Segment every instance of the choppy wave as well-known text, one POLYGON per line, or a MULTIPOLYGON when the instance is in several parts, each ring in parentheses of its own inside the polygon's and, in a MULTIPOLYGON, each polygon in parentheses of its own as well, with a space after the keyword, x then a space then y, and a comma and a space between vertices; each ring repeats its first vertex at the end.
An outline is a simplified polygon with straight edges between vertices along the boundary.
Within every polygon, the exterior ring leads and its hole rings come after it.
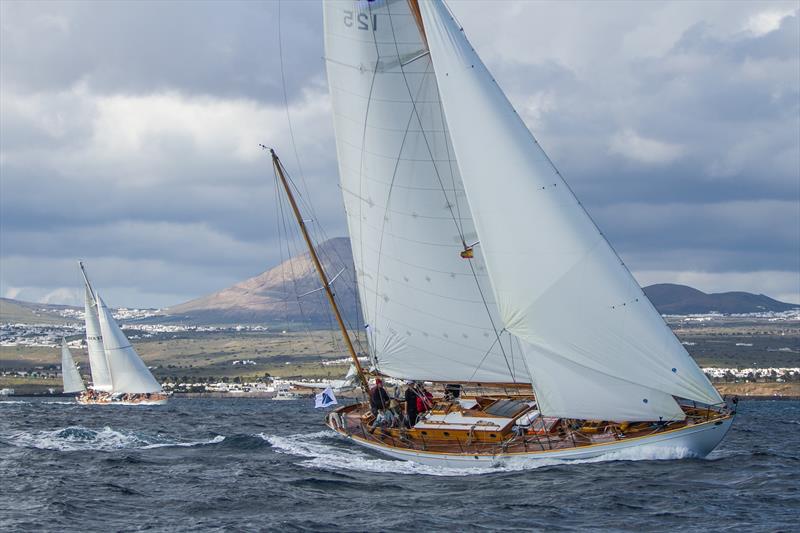
POLYGON ((276 451, 306 458, 298 464, 305 467, 332 470, 354 470, 378 473, 416 474, 439 476, 459 476, 527 470, 561 465, 595 463, 611 461, 644 461, 686 459, 696 457, 689 449, 680 447, 671 448, 659 447, 637 447, 607 453, 593 458, 577 459, 540 458, 526 457, 500 458, 491 466, 456 468, 458 467, 433 466, 399 460, 378 458, 360 449, 346 448, 328 441, 339 437, 334 431, 321 431, 316 433, 281 436, 261 433, 257 435, 267 441, 276 451))
POLYGON ((100 430, 96 430, 80 426, 71 426, 66 428, 49 431, 41 431, 32 433, 26 432, 16 433, 2 439, 13 446, 62 451, 84 451, 88 450, 105 451, 124 449, 149 449, 167 447, 187 447, 220 443, 226 438, 222 435, 218 435, 209 440, 184 442, 176 441, 163 437, 114 430, 107 426, 100 430))
POLYGON ((28 401, 16 400, 2 400, 1 402, 0 400, 0 405, 5 404, 10 404, 8 405, 17 404, 30 404, 32 403, 28 401))

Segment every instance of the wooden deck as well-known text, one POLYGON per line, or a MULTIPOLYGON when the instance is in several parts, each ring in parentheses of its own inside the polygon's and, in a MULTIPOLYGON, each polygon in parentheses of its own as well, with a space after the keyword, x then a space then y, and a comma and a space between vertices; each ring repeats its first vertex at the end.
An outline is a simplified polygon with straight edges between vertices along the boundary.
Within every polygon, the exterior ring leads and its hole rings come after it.
POLYGON ((331 429, 357 439, 393 448, 438 453, 473 455, 487 455, 557 451, 629 440, 677 430, 690 426, 729 416, 724 410, 684 407, 687 418, 682 421, 663 423, 654 422, 620 423, 536 417, 530 427, 520 428, 514 421, 530 413, 537 413, 533 397, 515 396, 513 400, 530 404, 512 416, 502 416, 492 413, 492 406, 502 401, 508 401, 508 397, 478 397, 476 406, 466 409, 458 402, 439 401, 429 413, 412 428, 393 427, 369 429, 374 419, 367 404, 356 404, 340 408, 329 415, 328 424, 331 429))

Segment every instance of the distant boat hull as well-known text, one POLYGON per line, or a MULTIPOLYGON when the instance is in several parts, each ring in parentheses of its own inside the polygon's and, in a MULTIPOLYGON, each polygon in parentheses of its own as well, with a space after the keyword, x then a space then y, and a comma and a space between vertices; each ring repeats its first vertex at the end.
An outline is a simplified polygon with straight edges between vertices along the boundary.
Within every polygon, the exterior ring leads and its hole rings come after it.
POLYGON ((108 395, 104 395, 97 397, 90 397, 84 393, 76 397, 77 403, 81 405, 118 405, 141 406, 166 405, 168 397, 163 395, 147 398, 141 395, 126 399, 118 398, 108 395))
POLYGON ((280 393, 280 392, 271 398, 274 401, 286 401, 299 400, 303 398, 300 395, 295 393, 280 393))
POLYGON ((485 451, 467 452, 433 451, 393 445, 395 439, 374 438, 373 434, 358 433, 351 427, 346 430, 338 423, 335 411, 329 414, 326 424, 341 435, 357 444, 391 457, 431 466, 454 468, 486 468, 498 464, 524 464, 550 460, 583 460, 607 456, 608 460, 704 458, 718 446, 732 425, 735 413, 713 418, 704 422, 643 436, 625 437, 613 441, 558 449, 505 452, 489 453, 485 451))

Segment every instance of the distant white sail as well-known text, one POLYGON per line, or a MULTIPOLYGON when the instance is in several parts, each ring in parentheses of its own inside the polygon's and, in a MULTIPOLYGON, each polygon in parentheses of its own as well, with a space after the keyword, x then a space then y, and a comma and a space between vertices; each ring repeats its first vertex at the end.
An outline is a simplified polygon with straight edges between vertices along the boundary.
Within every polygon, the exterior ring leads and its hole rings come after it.
MULTIPOLYGON (((88 278, 84 278, 85 282, 85 327, 90 369, 92 377, 92 388, 99 391, 108 392, 112 390, 112 383, 102 339, 95 299, 88 278)), ((81 268, 83 272, 82 264, 81 268)))
POLYGON ((64 393, 82 392, 86 390, 82 379, 78 371, 70 351, 64 338, 62 338, 62 344, 61 348, 62 356, 62 372, 64 393))
POLYGON ((340 178, 367 336, 379 371, 398 378, 490 382, 530 382, 519 351, 510 351, 508 334, 502 340, 506 353, 501 348, 496 330, 502 329, 480 249, 472 260, 460 258, 460 251, 477 240, 441 106, 436 77, 416 19, 406 0, 367 2, 341 1, 323 2, 327 71, 332 101, 340 178))
POLYGON ((114 393, 146 393, 161 392, 161 387, 128 340, 116 322, 111 313, 99 295, 95 293, 100 326, 106 357, 108 361, 112 380, 114 393))
POLYGON ((685 417, 671 395, 715 405, 722 399, 664 322, 549 161, 444 6, 439 1, 420 1, 422 17, 451 139, 504 327, 523 342, 525 356, 542 412, 555 416, 621 420, 681 419, 685 417))

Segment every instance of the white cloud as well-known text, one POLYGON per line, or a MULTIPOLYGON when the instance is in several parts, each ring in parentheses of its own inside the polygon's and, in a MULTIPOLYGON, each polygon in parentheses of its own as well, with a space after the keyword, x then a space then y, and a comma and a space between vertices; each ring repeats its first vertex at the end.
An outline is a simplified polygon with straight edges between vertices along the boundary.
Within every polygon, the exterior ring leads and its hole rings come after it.
POLYGON ((620 155, 628 159, 642 163, 656 165, 668 163, 676 160, 685 154, 686 150, 683 146, 641 136, 634 130, 629 128, 617 133, 612 136, 609 145, 610 152, 620 155))
POLYGON ((47 293, 38 299, 38 303, 49 304, 55 304, 80 305, 82 302, 82 292, 75 288, 61 287, 47 293))
POLYGON ((4 293, 4 297, 14 299, 18 297, 22 291, 23 289, 19 287, 8 287, 4 293))
POLYGON ((524 119, 528 127, 534 132, 542 128, 545 115, 556 110, 557 108, 555 95, 550 91, 537 91, 530 95, 524 103, 524 106, 521 111, 524 119))
MULTIPOLYGON (((3 70, 0 99, 3 228, 0 291, 36 301, 63 287, 77 286, 73 255, 84 256, 114 305, 168 305, 218 289, 260 271, 275 260, 275 212, 269 160, 256 146, 261 142, 275 146, 292 171, 296 166, 286 121, 274 30, 276 4, 207 2, 188 13, 177 4, 0 2, 3 70)), ((760 201, 795 201, 799 157, 796 107, 798 59, 795 28, 784 19, 798 4, 767 0, 756 2, 575 2, 452 2, 452 7, 478 51, 516 107, 590 210, 609 228, 637 268, 669 271, 788 270, 787 241, 796 247, 796 211, 754 205, 760 201), (714 207, 735 200, 744 204, 714 207)), ((320 8, 283 3, 283 50, 295 137, 315 209, 330 235, 343 234, 344 223, 337 183, 329 98, 325 84, 320 8)), ((790 289, 749 286, 742 288, 774 295, 798 292, 790 289)))
POLYGON ((764 35, 779 28, 783 19, 788 16, 798 13, 799 10, 792 8, 786 7, 782 9, 779 8, 766 10, 753 15, 747 19, 744 29, 756 36, 764 35))

